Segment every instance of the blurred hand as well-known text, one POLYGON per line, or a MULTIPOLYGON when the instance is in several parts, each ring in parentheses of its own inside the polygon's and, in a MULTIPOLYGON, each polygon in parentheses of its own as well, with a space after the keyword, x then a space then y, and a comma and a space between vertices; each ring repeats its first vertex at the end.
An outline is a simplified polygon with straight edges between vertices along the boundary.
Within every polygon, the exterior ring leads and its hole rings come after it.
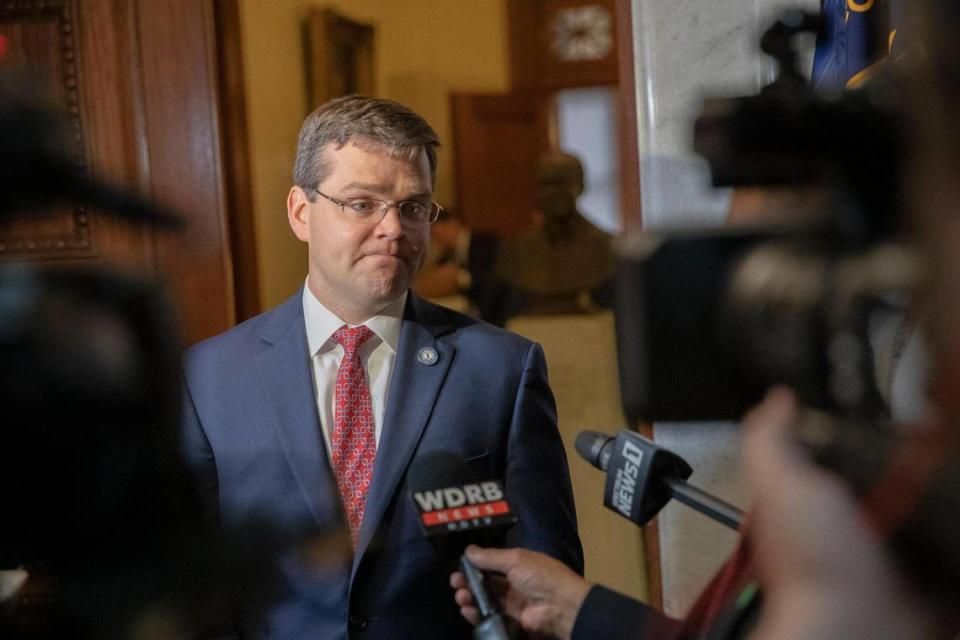
POLYGON ((797 638, 838 639, 842 640, 925 638, 926 613, 914 595, 905 589, 882 542, 869 527, 848 487, 838 478, 815 466, 792 437, 799 414, 796 397, 788 389, 773 389, 762 402, 745 417, 744 463, 746 475, 755 495, 750 527, 765 596, 761 620, 751 638, 785 640, 797 638))
MULTIPOLYGON (((591 585, 561 562, 541 553, 520 549, 486 549, 470 545, 466 551, 467 558, 483 571, 501 574, 489 576, 488 581, 499 596, 504 613, 517 620, 526 631, 539 635, 564 640, 570 637, 577 615, 591 585)), ((455 589, 455 599, 464 618, 475 625, 479 620, 477 610, 463 573, 456 572, 451 575, 450 585, 455 589)))

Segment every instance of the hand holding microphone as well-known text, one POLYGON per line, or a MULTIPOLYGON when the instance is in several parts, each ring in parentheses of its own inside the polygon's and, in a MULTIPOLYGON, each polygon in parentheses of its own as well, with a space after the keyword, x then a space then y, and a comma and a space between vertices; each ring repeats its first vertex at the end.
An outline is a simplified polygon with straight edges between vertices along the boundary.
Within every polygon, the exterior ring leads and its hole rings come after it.
MULTIPOLYGON (((474 481, 468 466, 460 456, 448 452, 438 451, 423 456, 419 465, 412 469, 408 477, 408 483, 424 534, 438 547, 460 554, 469 542, 489 544, 494 543, 501 531, 516 521, 505 498, 501 483, 496 480, 474 481)), ((475 624, 473 637, 477 640, 511 640, 519 637, 516 621, 503 614, 498 599, 490 589, 483 572, 472 564, 465 553, 460 559, 460 584, 469 594, 475 604, 475 612, 470 621, 475 624)))
MULTIPOLYGON (((519 622, 524 630, 542 636, 565 639, 570 637, 579 611, 592 585, 561 562, 542 553, 521 549, 491 549, 471 546, 466 549, 466 555, 474 566, 485 571, 501 574, 505 577, 496 581, 497 591, 506 614, 519 622)), ((478 604, 470 591, 464 573, 456 572, 451 577, 451 586, 456 590, 455 599, 464 617, 472 622, 478 619, 478 604)))

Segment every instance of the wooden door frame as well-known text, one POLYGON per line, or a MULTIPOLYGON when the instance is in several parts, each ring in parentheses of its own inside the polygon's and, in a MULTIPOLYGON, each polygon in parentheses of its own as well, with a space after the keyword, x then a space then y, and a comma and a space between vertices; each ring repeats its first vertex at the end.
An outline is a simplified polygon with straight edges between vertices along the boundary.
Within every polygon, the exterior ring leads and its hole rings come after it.
POLYGON ((221 129, 222 162, 232 266, 236 320, 240 322, 261 312, 256 244, 246 105, 238 0, 213 0, 217 62, 218 96, 221 129))
MULTIPOLYGON (((501 239, 512 237, 529 229, 533 222, 532 214, 535 208, 533 200, 534 187, 532 170, 529 189, 530 200, 526 206, 514 204, 514 217, 506 223, 493 217, 475 217, 477 212, 467 205, 468 166, 475 166, 478 161, 466 158, 465 150, 475 148, 469 138, 475 131, 469 127, 462 127, 461 122, 467 119, 464 114, 480 112, 505 116, 505 121, 519 113, 528 117, 537 142, 538 154, 551 146, 551 136, 556 134, 551 131, 550 123, 553 118, 553 102, 549 92, 533 91, 514 91, 507 93, 493 93, 451 92, 450 97, 450 108, 453 130, 453 146, 456 151, 454 159, 454 175, 456 191, 456 208, 462 217, 465 224, 474 230, 494 233, 501 239)), ((535 166, 535 159, 531 164, 531 171, 535 166)), ((488 205, 479 209, 486 211, 488 205)))

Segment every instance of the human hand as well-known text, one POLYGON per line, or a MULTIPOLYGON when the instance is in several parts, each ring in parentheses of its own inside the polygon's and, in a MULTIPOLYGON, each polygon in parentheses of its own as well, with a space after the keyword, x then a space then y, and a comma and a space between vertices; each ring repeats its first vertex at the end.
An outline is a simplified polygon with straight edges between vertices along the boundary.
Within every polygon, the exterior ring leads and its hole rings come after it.
POLYGON ((752 639, 834 638, 848 640, 873 638, 908 639, 924 637, 927 613, 914 595, 905 588, 881 539, 871 530, 850 489, 838 478, 815 466, 792 437, 798 420, 802 419, 795 395, 784 387, 771 391, 763 401, 744 418, 744 470, 754 492, 750 529, 765 595, 764 609, 752 639))
MULTIPOLYGON (((481 570, 502 574, 489 576, 488 581, 497 593, 505 614, 519 621, 524 629, 535 634, 564 640, 570 637, 578 612, 591 586, 587 581, 560 562, 542 553, 519 549, 486 549, 470 545, 465 552, 470 561, 481 570)), ((451 575, 450 584, 455 590, 455 599, 464 618, 473 624, 478 624, 479 614, 463 573, 456 572, 451 575)))

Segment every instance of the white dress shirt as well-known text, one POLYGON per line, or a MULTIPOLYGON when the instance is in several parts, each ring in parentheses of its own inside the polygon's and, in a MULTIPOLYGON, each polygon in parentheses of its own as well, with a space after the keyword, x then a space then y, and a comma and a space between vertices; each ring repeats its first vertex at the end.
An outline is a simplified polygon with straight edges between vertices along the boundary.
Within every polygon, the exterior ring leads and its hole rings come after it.
MULTIPOLYGON (((345 350, 331 336, 340 328, 346 323, 322 304, 310 290, 308 286, 304 286, 303 307, 308 347, 311 356, 313 379, 322 431, 329 457, 331 450, 331 439, 334 422, 335 392, 336 375, 345 350)), ((375 334, 364 343, 359 351, 370 393, 375 426, 375 438, 378 447, 380 441, 388 389, 394 366, 407 293, 406 293, 363 323, 375 334)))

